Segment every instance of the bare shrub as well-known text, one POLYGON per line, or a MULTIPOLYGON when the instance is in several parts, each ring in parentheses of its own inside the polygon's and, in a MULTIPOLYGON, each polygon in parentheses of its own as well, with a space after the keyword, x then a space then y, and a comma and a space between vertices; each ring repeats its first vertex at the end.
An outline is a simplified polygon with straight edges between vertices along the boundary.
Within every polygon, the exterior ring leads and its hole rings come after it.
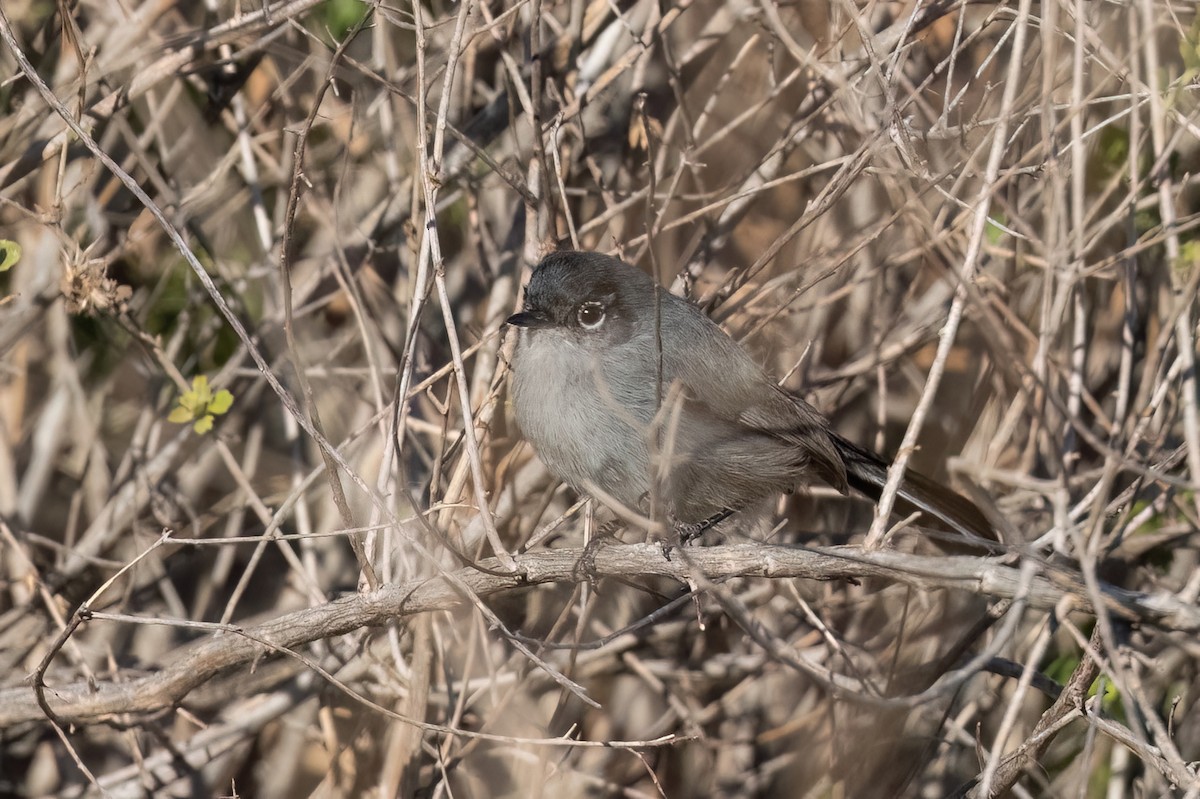
POLYGON ((0 279, 0 569, 0 794, 27 796, 687 796, 1200 795, 1200 563, 1200 413, 1196 380, 1198 47, 1195 7, 1167 2, 832 3, 638 2, 361 4, 349 1, 16 3, 0 7, 0 238, 20 243, 22 256, 0 279), (550 479, 509 421, 506 329, 530 266, 556 246, 615 251, 701 304, 787 385, 825 410, 842 433, 970 494, 1003 528, 1007 551, 985 557, 914 523, 892 531, 870 503, 817 487, 779 500, 779 525, 767 536, 737 530, 667 554, 635 528, 584 552, 596 529, 574 495, 550 479))

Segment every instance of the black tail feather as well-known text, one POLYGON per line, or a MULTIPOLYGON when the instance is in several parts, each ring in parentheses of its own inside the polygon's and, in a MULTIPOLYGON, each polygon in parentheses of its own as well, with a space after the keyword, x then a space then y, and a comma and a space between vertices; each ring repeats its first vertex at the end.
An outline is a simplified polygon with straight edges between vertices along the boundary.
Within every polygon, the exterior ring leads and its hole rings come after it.
MULTIPOLYGON (((981 511, 969 500, 910 468, 906 470, 898 495, 897 509, 906 513, 922 511, 936 518, 956 532, 970 538, 981 538, 993 542, 998 540, 998 535, 981 511)), ((852 488, 877 501, 887 478, 888 463, 880 456, 833 433, 832 439, 845 465, 848 483, 852 488)))

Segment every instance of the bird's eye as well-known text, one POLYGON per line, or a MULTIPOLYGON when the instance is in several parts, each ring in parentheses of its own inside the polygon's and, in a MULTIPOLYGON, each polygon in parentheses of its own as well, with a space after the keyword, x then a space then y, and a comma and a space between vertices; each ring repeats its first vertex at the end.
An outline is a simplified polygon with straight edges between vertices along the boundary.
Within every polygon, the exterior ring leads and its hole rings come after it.
POLYGON ((577 311, 577 320, 580 326, 586 329, 595 329, 602 324, 605 318, 605 311, 603 307, 600 303, 592 302, 581 304, 577 311))

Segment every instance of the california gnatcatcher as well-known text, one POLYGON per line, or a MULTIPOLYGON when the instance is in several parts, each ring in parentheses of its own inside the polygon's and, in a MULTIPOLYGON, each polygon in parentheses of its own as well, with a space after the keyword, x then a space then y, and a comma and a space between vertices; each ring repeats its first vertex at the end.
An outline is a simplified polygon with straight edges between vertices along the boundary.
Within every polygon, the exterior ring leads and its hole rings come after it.
MULTIPOLYGON (((888 465, 879 455, 841 438, 814 407, 781 389, 736 342, 694 305, 657 286, 648 274, 615 258, 597 253, 564 251, 549 255, 536 267, 525 290, 524 310, 506 321, 520 330, 513 362, 512 400, 521 430, 549 471, 576 489, 644 513, 656 504, 687 535, 757 502, 818 478, 844 494, 851 487, 877 500, 888 465)), ((909 469, 899 493, 900 510, 927 512, 963 535, 991 538, 990 527, 973 503, 909 469)))

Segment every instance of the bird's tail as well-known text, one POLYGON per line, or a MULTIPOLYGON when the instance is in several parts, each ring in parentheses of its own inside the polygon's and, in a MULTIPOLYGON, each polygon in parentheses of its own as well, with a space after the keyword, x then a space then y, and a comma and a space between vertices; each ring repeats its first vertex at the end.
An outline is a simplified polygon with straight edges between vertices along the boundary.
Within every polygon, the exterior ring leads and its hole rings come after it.
MULTIPOLYGON (((921 511, 929 514, 960 534, 970 538, 981 538, 989 542, 997 542, 998 536, 993 527, 973 502, 910 468, 906 472, 898 493, 897 510, 907 513, 921 511)), ((834 433, 831 437, 844 463, 849 485, 874 500, 878 500, 887 478, 888 463, 875 452, 858 446, 834 433)))

